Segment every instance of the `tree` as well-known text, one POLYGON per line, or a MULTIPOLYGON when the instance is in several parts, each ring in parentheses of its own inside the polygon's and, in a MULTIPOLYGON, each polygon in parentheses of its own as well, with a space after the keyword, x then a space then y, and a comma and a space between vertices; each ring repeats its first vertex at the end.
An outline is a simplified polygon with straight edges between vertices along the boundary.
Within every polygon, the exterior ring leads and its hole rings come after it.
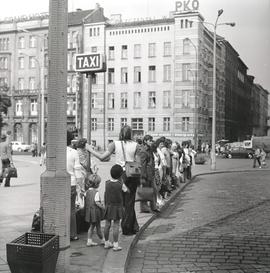
POLYGON ((10 98, 7 93, 9 89, 5 84, 4 86, 0 86, 0 134, 3 124, 2 114, 3 112, 6 116, 8 112, 8 108, 11 106, 11 102, 10 98))

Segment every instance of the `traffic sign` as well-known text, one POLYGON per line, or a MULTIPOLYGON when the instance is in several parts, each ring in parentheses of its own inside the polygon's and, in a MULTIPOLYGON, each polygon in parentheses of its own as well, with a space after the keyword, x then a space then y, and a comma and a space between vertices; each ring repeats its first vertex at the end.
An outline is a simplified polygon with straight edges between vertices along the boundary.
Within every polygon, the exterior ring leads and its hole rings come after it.
POLYGON ((102 72, 106 71, 106 68, 104 59, 105 59, 103 54, 99 53, 84 53, 82 54, 76 54, 75 57, 75 71, 83 73, 88 73, 94 72, 92 73, 102 72))

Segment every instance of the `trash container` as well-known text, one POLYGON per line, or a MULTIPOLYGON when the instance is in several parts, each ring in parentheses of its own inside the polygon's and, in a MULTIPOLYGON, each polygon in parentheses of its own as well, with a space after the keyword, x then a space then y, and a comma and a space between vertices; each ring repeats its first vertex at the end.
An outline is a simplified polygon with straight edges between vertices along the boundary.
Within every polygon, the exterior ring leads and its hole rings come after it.
POLYGON ((53 234, 37 233, 27 232, 6 245, 7 257, 7 261, 9 266, 12 273, 54 273, 55 271, 59 250, 59 236, 53 234))

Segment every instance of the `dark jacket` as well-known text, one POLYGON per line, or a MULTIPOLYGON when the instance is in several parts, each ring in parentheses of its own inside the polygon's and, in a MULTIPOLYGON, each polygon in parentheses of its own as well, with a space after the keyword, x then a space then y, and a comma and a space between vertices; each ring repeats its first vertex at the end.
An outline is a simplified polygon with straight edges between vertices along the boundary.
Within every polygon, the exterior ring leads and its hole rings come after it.
POLYGON ((145 186, 150 188, 154 180, 155 170, 154 158, 153 153, 151 150, 151 148, 144 144, 140 152, 141 173, 141 183, 145 186))

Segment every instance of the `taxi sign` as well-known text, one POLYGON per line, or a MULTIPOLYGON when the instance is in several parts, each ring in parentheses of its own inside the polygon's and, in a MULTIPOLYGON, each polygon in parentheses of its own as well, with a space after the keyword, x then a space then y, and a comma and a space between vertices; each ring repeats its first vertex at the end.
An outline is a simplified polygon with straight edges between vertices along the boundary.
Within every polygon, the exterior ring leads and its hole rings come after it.
POLYGON ((91 72, 101 72, 105 71, 104 55, 99 53, 88 53, 90 54, 85 53, 83 54, 76 54, 75 57, 75 71, 84 73, 91 72))

